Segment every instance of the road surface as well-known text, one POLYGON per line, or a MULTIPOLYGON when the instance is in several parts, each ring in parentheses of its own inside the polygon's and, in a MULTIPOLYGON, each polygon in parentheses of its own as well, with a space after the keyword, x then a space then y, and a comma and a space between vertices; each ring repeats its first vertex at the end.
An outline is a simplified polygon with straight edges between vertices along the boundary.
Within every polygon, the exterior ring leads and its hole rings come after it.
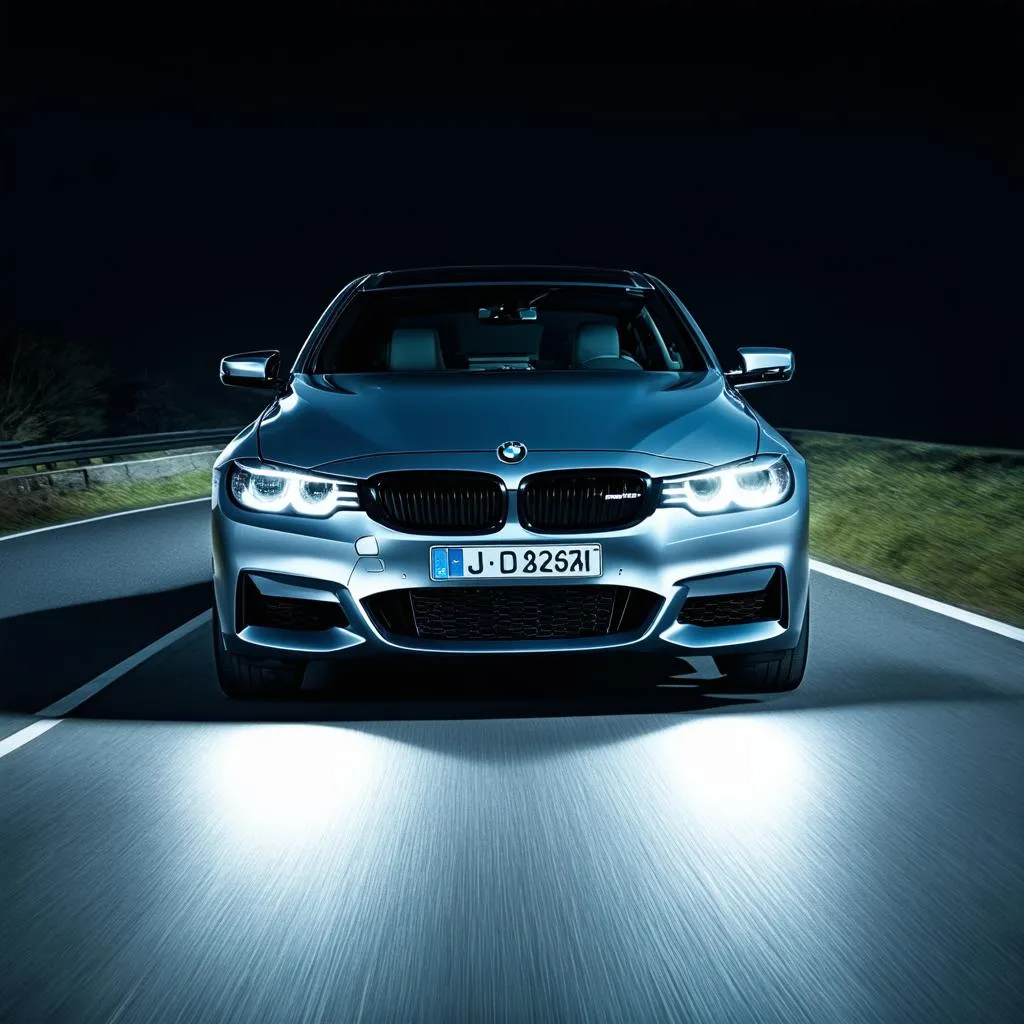
MULTIPOLYGON (((603 679, 538 680, 526 695, 487 678, 453 680, 435 692, 414 676, 379 680, 342 703, 327 689, 302 702, 233 704, 217 691, 205 621, 81 704, 56 726, 0 758, 0 1022, 177 1022, 636 1022, 1008 1022, 1024 1018, 1024 644, 817 573, 808 675, 800 691, 765 702, 709 701, 672 689, 637 697, 603 679)), ((34 714, 209 607, 208 507, 199 502, 0 541, 0 745, 38 719, 34 714)))

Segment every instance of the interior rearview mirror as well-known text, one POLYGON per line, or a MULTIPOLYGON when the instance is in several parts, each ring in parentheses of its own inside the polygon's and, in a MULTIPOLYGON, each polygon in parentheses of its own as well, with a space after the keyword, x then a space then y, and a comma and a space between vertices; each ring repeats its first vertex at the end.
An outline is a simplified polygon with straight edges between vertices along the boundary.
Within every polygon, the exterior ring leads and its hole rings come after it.
POLYGON ((283 383, 280 376, 280 352, 275 350, 265 350, 227 356, 220 361, 220 379, 222 384, 237 387, 270 389, 278 387, 283 383))
POLYGON ((725 372, 725 377, 734 388, 746 389, 772 383, 789 381, 793 375, 795 367, 795 360, 792 351, 783 348, 767 347, 746 347, 737 349, 741 362, 741 368, 725 372))

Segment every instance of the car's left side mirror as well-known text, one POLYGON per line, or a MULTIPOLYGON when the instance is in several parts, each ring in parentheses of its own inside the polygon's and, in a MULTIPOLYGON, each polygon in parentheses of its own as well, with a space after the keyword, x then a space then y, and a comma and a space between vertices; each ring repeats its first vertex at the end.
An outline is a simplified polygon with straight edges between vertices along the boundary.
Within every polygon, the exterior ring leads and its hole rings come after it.
POLYGON ((280 387, 283 383, 280 374, 280 352, 275 350, 265 350, 227 356, 220 361, 220 379, 222 384, 237 387, 271 389, 280 387))
POLYGON ((791 350, 772 347, 746 347, 737 349, 742 364, 741 368, 724 372, 726 379, 736 389, 746 389, 772 383, 789 381, 793 375, 795 367, 795 359, 791 350))

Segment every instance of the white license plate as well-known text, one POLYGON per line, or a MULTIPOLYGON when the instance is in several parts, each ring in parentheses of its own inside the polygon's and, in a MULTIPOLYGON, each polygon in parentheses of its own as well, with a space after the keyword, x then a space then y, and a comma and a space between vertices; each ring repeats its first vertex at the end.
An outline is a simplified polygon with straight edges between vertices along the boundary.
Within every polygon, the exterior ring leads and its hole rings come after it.
POLYGON ((599 544, 569 545, 444 547, 437 546, 430 548, 430 574, 432 580, 514 578, 534 579, 590 577, 599 577, 602 573, 602 550, 599 544))

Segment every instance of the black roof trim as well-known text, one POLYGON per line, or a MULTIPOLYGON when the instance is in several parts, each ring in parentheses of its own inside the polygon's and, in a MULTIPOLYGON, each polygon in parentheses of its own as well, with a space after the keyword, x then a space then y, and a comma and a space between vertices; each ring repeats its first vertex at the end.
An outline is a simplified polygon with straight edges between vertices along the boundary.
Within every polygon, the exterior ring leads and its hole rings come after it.
POLYGON ((408 288, 468 285, 509 284, 581 286, 592 286, 652 290, 654 286, 643 275, 633 271, 589 267, 532 265, 483 265, 479 266, 461 266, 433 267, 386 271, 371 275, 363 286, 364 290, 386 290, 408 288))

